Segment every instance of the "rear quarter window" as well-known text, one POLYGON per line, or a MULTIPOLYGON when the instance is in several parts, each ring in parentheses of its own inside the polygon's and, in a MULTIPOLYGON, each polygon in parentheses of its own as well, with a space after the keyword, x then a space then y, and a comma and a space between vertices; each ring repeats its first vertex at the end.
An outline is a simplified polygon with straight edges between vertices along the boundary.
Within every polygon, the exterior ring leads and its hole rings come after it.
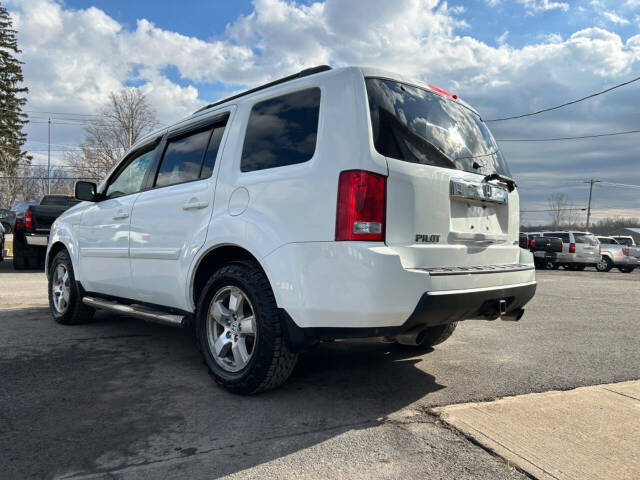
POLYGON ((584 234, 574 233, 575 243, 578 243, 590 245, 597 245, 598 243, 596 237, 592 235, 588 235, 584 234))
POLYGON ((259 102, 252 107, 246 131, 241 162, 241 172, 247 172, 284 166, 306 162, 312 158, 315 152, 318 128, 321 93, 319 88, 310 88, 259 102))

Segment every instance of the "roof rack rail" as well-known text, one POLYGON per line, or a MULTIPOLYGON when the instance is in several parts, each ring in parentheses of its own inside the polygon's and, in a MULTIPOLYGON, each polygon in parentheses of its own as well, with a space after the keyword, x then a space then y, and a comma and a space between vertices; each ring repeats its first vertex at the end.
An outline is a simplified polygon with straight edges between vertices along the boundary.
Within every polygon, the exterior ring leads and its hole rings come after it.
POLYGON ((246 95, 280 84, 296 79, 312 75, 318 73, 330 70, 333 68, 328 65, 321 65, 305 69, 295 74, 290 75, 265 84, 243 92, 221 100, 211 104, 209 104, 195 111, 194 114, 208 109, 246 95))

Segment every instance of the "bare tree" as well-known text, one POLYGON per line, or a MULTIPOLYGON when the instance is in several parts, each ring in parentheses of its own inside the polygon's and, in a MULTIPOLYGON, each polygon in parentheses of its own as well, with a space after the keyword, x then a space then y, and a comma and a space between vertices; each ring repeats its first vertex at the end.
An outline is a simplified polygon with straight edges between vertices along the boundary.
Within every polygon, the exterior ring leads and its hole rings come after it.
POLYGON ((155 112, 138 88, 127 88, 119 92, 110 94, 108 103, 99 112, 98 117, 85 128, 85 140, 79 145, 80 150, 76 152, 67 152, 63 162, 68 166, 73 174, 79 177, 103 178, 128 148, 132 146, 139 138, 153 129, 157 124, 155 112))
POLYGON ((554 193, 549 196, 547 200, 551 218, 551 224, 554 229, 559 227, 562 223, 567 223, 568 215, 571 210, 567 209, 573 208, 569 202, 567 196, 562 193, 554 193))
MULTIPOLYGON (((11 177, 5 177, 5 186, 10 187, 0 190, 0 205, 6 208, 10 208, 14 201, 39 201, 43 196, 47 194, 47 169, 45 166, 23 165, 17 167, 14 173, 11 177)), ((50 172, 51 192, 58 194, 73 194, 76 177, 69 174, 69 172, 63 168, 56 166, 52 166, 50 172)))

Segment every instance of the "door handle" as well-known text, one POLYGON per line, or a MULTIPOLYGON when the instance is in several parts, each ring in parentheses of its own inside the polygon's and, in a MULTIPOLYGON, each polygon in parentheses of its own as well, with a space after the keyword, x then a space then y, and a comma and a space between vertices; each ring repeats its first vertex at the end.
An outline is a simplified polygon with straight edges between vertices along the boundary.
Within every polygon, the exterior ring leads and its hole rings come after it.
POLYGON ((127 212, 123 211, 119 211, 112 217, 114 221, 115 220, 118 220, 125 219, 129 217, 129 215, 127 212))
POLYGON ((209 205, 207 201, 199 201, 196 199, 192 199, 183 204, 182 207, 183 210, 200 209, 205 208, 209 205))

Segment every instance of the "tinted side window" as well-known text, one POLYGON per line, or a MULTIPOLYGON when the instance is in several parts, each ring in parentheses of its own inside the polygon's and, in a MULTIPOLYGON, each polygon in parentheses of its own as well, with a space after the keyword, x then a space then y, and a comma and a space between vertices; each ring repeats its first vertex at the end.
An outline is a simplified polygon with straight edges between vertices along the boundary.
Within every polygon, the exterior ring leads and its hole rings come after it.
POLYGON ((241 162, 241 171, 245 172, 302 163, 311 159, 315 151, 318 125, 320 101, 320 88, 311 88, 256 103, 251 110, 246 132, 241 162))
POLYGON ((127 165, 111 180, 106 192, 106 198, 114 198, 138 192, 141 190, 144 177, 154 153, 154 148, 145 152, 136 153, 129 161, 127 165))
POLYGON ((224 125, 215 128, 211 136, 200 174, 199 178, 209 178, 212 174, 221 141, 224 131, 224 125))
POLYGON ((208 129, 173 139, 168 140, 156 179, 155 186, 160 187, 176 184, 198 179, 199 177, 204 154, 212 129, 208 129))

